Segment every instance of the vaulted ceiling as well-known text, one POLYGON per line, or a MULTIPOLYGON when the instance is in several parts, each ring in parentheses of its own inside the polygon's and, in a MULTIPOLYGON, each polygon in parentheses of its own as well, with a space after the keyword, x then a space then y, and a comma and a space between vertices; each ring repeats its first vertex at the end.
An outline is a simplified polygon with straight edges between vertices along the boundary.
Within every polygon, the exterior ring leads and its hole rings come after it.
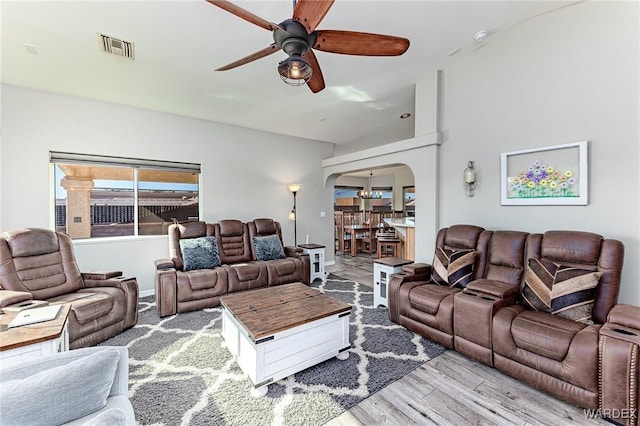
MULTIPOLYGON (((408 38, 411 43, 407 53, 397 57, 365 57, 316 52, 327 87, 315 95, 306 87, 291 87, 281 82, 276 67, 287 54, 279 52, 234 69, 220 72, 215 69, 266 47, 273 42, 271 33, 202 0, 170 1, 9 1, 3 0, 1 6, 2 34, 2 82, 9 84, 231 124, 266 131, 341 144, 370 139, 389 142, 413 137, 414 117, 402 120, 400 114, 414 112, 414 86, 416 81, 503 36, 511 27, 533 17, 572 4, 567 1, 367 1, 337 0, 317 28, 389 34, 408 38), (99 49, 98 33, 134 43, 135 60, 105 53, 99 49), (473 37, 480 31, 487 31, 487 38, 480 44, 473 37)), ((278 23, 292 16, 293 1, 255 1, 234 2, 268 21, 278 23)))

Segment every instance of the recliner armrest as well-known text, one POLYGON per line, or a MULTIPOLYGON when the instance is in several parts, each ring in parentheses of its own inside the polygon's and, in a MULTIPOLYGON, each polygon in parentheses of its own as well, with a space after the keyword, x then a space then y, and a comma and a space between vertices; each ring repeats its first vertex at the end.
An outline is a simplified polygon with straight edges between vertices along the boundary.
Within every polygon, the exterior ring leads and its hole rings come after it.
POLYGON ((391 274, 389 279, 399 283, 398 285, 402 285, 404 283, 408 282, 423 281, 427 281, 424 275, 415 275, 404 272, 399 272, 397 273, 391 274))
POLYGON ((518 287, 511 284, 493 280, 480 279, 469 282, 466 288, 468 290, 480 292, 489 295, 505 299, 515 297, 519 291, 518 287))
POLYGON ((0 308, 26 301, 33 299, 33 295, 29 292, 25 292, 6 290, 0 290, 0 308))
POLYGON ((396 281, 399 281, 403 283, 407 282, 418 281, 428 281, 431 276, 431 265, 427 265, 426 263, 412 263, 402 266, 401 271, 391 275, 390 279, 395 276, 396 281))
POLYGON ((131 281, 135 282, 135 279, 129 277, 119 276, 118 277, 105 279, 100 279, 84 278, 85 288, 100 287, 114 287, 119 288, 123 290, 127 287, 132 286, 131 281))
POLYGON ((428 264, 422 263, 413 263, 401 266, 402 271, 413 275, 431 275, 432 266, 428 264))
POLYGON ((157 269, 155 273, 155 297, 156 307, 159 317, 163 317, 176 314, 177 312, 177 271, 173 268, 168 268, 166 269, 157 269))
POLYGON ((81 275, 84 280, 106 280, 112 278, 119 277, 123 275, 122 271, 113 270, 111 271, 99 271, 81 272, 81 275))
POLYGON ((85 288, 96 288, 94 289, 109 287, 118 288, 124 292, 126 304, 125 309, 125 316, 124 320, 126 329, 131 327, 137 323, 138 315, 138 302, 139 288, 136 278, 120 276, 115 278, 93 280, 89 279, 84 279, 85 288))
POLYGON ((285 255, 288 257, 298 257, 303 254, 303 249, 299 247, 289 246, 285 246, 284 249, 285 255))
POLYGON ((640 307, 628 304, 616 304, 610 311, 607 317, 607 324, 614 324, 626 327, 640 331, 640 307))
POLYGON ((164 270, 171 269, 175 268, 175 264, 173 260, 169 259, 159 259, 154 262, 155 264, 156 270, 164 270))

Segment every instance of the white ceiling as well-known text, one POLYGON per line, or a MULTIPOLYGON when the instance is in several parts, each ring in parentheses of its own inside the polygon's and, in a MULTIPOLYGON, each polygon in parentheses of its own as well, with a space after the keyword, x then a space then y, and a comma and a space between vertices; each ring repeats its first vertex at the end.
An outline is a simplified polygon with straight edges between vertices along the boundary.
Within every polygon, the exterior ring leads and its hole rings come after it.
MULTIPOLYGON (((413 137, 414 119, 400 120, 400 114, 414 111, 414 82, 481 47, 472 36, 482 29, 489 32, 485 45, 511 27, 529 18, 574 3, 569 1, 367 1, 337 0, 318 28, 372 32, 407 37, 411 42, 409 50, 401 57, 357 57, 315 51, 327 88, 315 95, 305 87, 289 87, 280 80, 275 67, 287 54, 280 52, 232 70, 219 72, 213 70, 268 46, 273 40, 269 32, 201 0, 175 1, 23 1, 2 1, 2 83, 78 96, 242 126, 266 131, 341 144, 369 139, 385 139, 389 142, 413 137), (100 52, 97 40, 97 32, 135 42, 135 61, 100 52), (457 47, 461 52, 452 58, 447 54, 457 47), (37 53, 29 52, 25 45, 34 46, 37 53)), ((292 0, 280 1, 235 1, 234 3, 269 21, 278 23, 292 16, 292 0)))

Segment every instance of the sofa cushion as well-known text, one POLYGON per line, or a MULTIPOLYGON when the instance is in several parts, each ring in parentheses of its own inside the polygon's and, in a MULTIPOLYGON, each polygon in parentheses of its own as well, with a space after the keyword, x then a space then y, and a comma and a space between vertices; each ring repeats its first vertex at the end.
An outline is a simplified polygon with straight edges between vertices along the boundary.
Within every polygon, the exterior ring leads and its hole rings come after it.
POLYGON ((184 271, 187 271, 199 269, 212 269, 221 265, 221 261, 219 256, 216 238, 210 236, 208 237, 203 237, 180 240, 180 246, 184 263, 184 271))
POLYGON ((468 283, 472 280, 473 274, 473 270, 475 259, 475 250, 455 250, 444 248, 438 248, 435 253, 432 271, 432 280, 438 284, 459 288, 465 288, 468 283))
POLYGON ((526 311, 516 317, 511 324, 511 330, 514 341, 517 347, 544 357, 558 361, 562 361, 567 354, 574 337, 578 332, 585 328, 585 325, 577 322, 568 320, 540 312, 526 311))
POLYGON ((12 257, 27 257, 52 253, 59 251, 59 245, 57 237, 55 233, 48 229, 36 228, 29 228, 25 229, 21 229, 11 232, 7 240, 11 253, 12 257))
MULTIPOLYGON (((0 391, 0 412, 2 412, 2 424, 16 424, 43 425, 62 424, 97 411, 105 407, 107 398, 111 389, 120 356, 119 351, 112 349, 105 349, 104 351, 81 357, 65 364, 24 377, 3 381, 0 391)), ((3 374, 3 378, 9 377, 3 374)))
POLYGON ((255 219, 253 222, 255 226, 256 233, 259 235, 269 235, 277 233, 277 228, 275 220, 264 218, 259 219, 255 219))
POLYGON ((443 300, 444 299, 460 291, 459 289, 431 284, 423 284, 412 288, 409 294, 409 299, 410 305, 409 307, 433 316, 437 314, 443 300))
POLYGON ((591 313, 595 298, 598 281, 602 274, 601 272, 585 270, 571 266, 559 264, 545 259, 531 258, 528 262, 522 289, 522 298, 526 305, 538 311, 555 314, 565 318, 586 323, 591 322, 591 313))
POLYGON ((283 247, 277 235, 269 235, 271 236, 257 237, 253 237, 253 241, 257 260, 265 261, 277 259, 282 259, 286 258, 283 247))

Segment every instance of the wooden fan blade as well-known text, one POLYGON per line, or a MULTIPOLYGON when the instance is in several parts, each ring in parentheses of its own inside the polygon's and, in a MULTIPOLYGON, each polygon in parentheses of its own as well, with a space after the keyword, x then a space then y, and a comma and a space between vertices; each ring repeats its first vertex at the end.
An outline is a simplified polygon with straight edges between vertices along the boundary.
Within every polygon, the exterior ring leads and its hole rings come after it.
POLYGON ((370 56, 396 56, 401 55, 406 52, 410 43, 408 39, 394 36, 359 32, 335 30, 318 30, 316 44, 312 47, 318 50, 327 52, 351 55, 370 56))
POLYGON ((206 0, 206 1, 243 19, 258 26, 271 31, 281 27, 264 19, 226 0, 206 0))
POLYGON ((214 71, 222 71, 229 70, 256 60, 267 56, 280 50, 276 43, 272 43, 270 46, 245 57, 234 62, 219 68, 214 71))
POLYGON ((311 34, 324 17, 333 4, 335 0, 298 0, 293 13, 293 20, 302 24, 305 28, 308 34, 311 34))
POLYGON ((325 84, 323 76, 319 64, 315 55, 310 48, 303 57, 309 64, 312 67, 313 71, 311 78, 307 83, 307 85, 313 93, 317 93, 325 88, 325 84))

